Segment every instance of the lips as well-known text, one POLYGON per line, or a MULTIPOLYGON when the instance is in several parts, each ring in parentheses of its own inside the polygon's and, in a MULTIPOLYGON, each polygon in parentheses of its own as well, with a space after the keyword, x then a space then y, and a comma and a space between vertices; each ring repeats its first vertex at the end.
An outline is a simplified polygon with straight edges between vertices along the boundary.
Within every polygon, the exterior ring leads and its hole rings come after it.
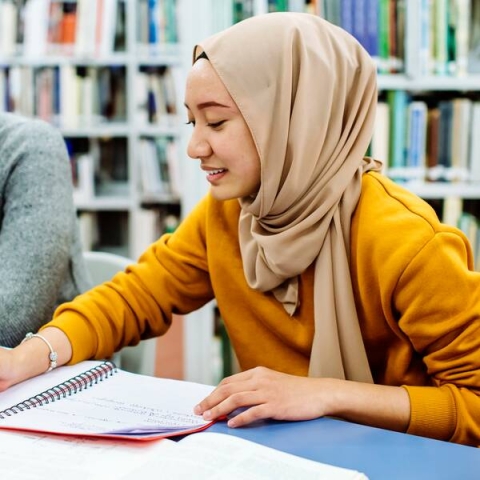
POLYGON ((207 172, 207 176, 206 177, 208 182, 212 183, 218 180, 223 177, 226 173, 228 169, 216 169, 207 172))

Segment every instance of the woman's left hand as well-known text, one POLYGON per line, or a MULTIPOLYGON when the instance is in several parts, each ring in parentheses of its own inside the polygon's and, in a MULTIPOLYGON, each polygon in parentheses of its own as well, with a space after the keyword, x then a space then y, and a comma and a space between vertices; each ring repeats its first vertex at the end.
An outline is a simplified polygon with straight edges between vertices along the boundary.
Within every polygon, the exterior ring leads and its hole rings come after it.
POLYGON ((237 427, 245 425, 257 420, 270 418, 278 420, 305 420, 319 417, 329 414, 326 400, 329 396, 321 383, 328 383, 328 379, 300 377, 274 371, 264 367, 256 367, 256 368, 225 378, 212 393, 196 406, 194 412, 208 420, 214 420, 225 416, 240 408, 249 407, 228 421, 228 426, 237 427))

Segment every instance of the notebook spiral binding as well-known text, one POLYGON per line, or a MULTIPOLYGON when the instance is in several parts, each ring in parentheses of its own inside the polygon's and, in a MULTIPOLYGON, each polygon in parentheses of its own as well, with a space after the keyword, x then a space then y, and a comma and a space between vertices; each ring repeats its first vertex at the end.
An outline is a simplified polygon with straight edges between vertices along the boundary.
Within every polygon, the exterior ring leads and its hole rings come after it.
POLYGON ((117 367, 112 361, 106 361, 101 364, 94 367, 51 388, 7 409, 0 411, 0 420, 29 409, 44 405, 77 393, 113 375, 116 371, 117 367))

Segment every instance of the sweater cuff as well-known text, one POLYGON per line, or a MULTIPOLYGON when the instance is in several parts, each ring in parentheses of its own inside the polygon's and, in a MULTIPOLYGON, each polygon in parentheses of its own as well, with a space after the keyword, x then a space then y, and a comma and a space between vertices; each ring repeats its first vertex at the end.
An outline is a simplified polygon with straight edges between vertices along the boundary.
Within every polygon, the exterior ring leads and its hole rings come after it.
POLYGON ((95 351, 95 344, 93 332, 87 323, 85 322, 78 321, 78 315, 64 311, 47 324, 43 326, 40 330, 47 327, 55 327, 61 330, 68 338, 72 347, 72 356, 67 365, 71 365, 87 359, 93 358, 95 351), (74 325, 74 331, 70 326, 74 325))
POLYGON ((428 387, 402 386, 406 389, 410 399, 411 412, 410 421, 407 433, 415 435, 448 441, 454 433, 457 415, 455 403, 451 392, 448 387, 428 387))

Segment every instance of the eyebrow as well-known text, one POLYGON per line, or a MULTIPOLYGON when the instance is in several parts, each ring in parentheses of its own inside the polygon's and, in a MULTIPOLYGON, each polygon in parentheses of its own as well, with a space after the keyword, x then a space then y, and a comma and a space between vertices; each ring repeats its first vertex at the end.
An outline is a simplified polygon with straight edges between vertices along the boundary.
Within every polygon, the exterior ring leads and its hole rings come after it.
MULTIPOLYGON (((206 101, 208 102, 204 102, 197 105, 198 110, 202 110, 206 108, 213 107, 230 108, 230 106, 213 101, 206 101)), ((190 110, 189 106, 185 103, 184 102, 184 106, 189 110, 190 110)))

